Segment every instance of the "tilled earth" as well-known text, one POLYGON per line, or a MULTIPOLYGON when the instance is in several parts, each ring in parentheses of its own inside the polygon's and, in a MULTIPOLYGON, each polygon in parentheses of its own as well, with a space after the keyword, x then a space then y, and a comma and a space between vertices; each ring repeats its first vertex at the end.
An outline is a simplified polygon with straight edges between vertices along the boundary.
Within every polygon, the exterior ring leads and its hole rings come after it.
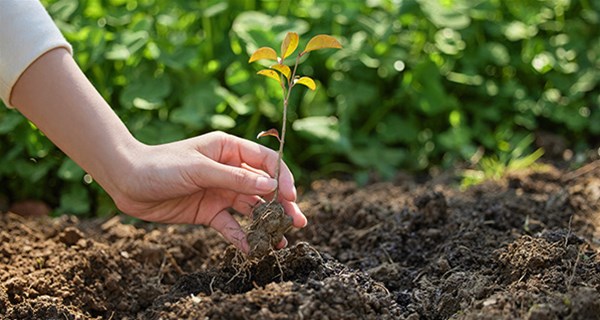
POLYGON ((250 261, 233 249, 215 232, 200 226, 181 226, 148 224, 124 224, 119 216, 108 220, 81 220, 67 216, 56 219, 24 217, 9 213, 0 214, 0 319, 385 319, 600 319, 600 165, 597 160, 574 172, 554 168, 513 174, 500 181, 490 182, 462 191, 457 186, 457 178, 433 179, 419 183, 410 178, 358 187, 352 183, 333 180, 314 182, 311 191, 302 196, 301 207, 310 220, 306 228, 289 232, 290 248, 270 253, 259 261, 250 261))

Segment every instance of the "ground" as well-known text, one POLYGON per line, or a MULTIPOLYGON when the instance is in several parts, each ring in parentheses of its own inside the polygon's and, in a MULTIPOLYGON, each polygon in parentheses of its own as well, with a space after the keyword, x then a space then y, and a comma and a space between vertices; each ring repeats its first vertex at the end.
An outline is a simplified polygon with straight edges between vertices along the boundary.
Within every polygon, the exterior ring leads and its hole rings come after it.
POLYGON ((316 181, 299 201, 310 222, 305 229, 288 231, 289 248, 268 254, 260 261, 248 261, 213 231, 199 226, 174 226, 141 223, 125 224, 120 216, 107 220, 81 220, 67 215, 57 219, 24 217, 9 213, 0 214, 0 317, 6 319, 390 319, 600 319, 600 165, 597 161, 577 170, 558 169, 554 167, 511 174, 503 179, 460 190, 455 176, 446 175, 420 180, 413 177, 399 177, 394 181, 359 187, 349 181, 316 181))

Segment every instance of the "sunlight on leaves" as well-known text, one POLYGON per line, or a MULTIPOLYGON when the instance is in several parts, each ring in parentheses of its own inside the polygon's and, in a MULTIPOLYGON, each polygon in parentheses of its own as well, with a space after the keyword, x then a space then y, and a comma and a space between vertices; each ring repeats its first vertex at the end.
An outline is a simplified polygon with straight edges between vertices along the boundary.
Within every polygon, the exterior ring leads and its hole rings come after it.
POLYGON ((274 60, 278 60, 277 58, 277 54, 275 50, 269 47, 262 47, 258 49, 252 54, 252 55, 249 60, 249 63, 259 60, 264 59, 274 60))
POLYGON ((295 81, 295 83, 304 85, 305 86, 312 90, 314 90, 316 89, 316 85, 314 81, 314 80, 309 77, 305 76, 303 76, 295 81))
POLYGON ((325 35, 321 35, 313 36, 307 44, 302 54, 315 50, 330 48, 335 48, 339 49, 343 47, 341 45, 333 36, 325 35))
POLYGON ((291 75, 291 71, 289 67, 286 65, 281 64, 277 64, 270 67, 271 68, 276 70, 283 74, 287 79, 289 79, 291 75))
POLYGON ((291 55, 296 49, 298 45, 299 39, 299 37, 297 33, 293 32, 287 32, 286 36, 281 45, 281 49, 282 59, 284 59, 291 55))
POLYGON ((276 80, 281 83, 281 79, 280 76, 276 71, 272 70, 268 70, 264 69, 266 70, 261 70, 256 73, 276 80))

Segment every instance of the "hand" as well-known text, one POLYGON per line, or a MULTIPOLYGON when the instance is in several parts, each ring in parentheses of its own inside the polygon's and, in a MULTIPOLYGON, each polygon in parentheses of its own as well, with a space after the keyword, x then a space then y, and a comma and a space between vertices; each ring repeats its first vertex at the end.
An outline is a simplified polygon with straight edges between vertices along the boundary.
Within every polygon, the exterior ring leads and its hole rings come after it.
MULTIPOLYGON (((146 220, 176 223, 194 223, 208 225, 219 231, 227 239, 243 251, 248 252, 248 245, 243 231, 227 209, 230 208, 247 215, 262 196, 268 197, 277 186, 273 178, 278 155, 272 150, 249 141, 218 132, 168 144, 153 146, 143 145, 133 137, 126 127, 81 71, 66 49, 58 47, 42 55, 22 74, 12 90, 12 104, 40 129, 60 148, 93 177, 111 196, 119 208, 126 213, 146 220)), ((297 227, 303 227, 307 220, 294 202, 296 198, 292 175, 284 164, 281 171, 279 199, 297 227)), ((286 245, 283 239, 279 246, 286 245)))
MULTIPOLYGON (((229 209, 249 216, 253 206, 262 201, 261 197, 270 197, 278 184, 273 178, 277 160, 277 152, 253 142, 220 132, 214 132, 193 138, 163 145, 153 146, 140 145, 136 150, 132 151, 132 172, 116 181, 116 185, 123 186, 112 196, 120 210, 128 214, 145 220, 174 223, 204 224, 217 230, 229 241, 245 252, 249 252, 245 234, 229 209)), ((292 217, 296 227, 304 227, 307 221, 296 203, 296 192, 292 175, 284 163, 281 168, 279 200, 285 208, 286 213, 292 217)), ((280 246, 286 245, 284 239, 280 246)))

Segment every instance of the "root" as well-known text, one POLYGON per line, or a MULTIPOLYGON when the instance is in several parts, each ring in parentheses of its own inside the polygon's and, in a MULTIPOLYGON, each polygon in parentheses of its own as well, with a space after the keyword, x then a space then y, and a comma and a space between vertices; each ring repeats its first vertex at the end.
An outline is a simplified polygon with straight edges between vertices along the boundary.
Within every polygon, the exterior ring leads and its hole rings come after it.
MULTIPOLYGON (((239 251, 236 251, 235 254, 234 258, 232 260, 232 266, 236 271, 236 273, 224 284, 226 285, 230 284, 230 283, 243 273, 245 275, 241 278, 244 279, 249 278, 248 272, 252 263, 251 261, 246 259, 241 255, 239 251)), ((212 285, 212 280, 211 283, 212 285)), ((211 290, 212 292, 212 287, 211 290)))
POLYGON ((161 264, 158 271, 158 274, 156 275, 157 283, 156 282, 157 287, 161 285, 160 284, 164 275, 164 268, 166 264, 166 257, 167 259, 166 253, 163 257, 161 264))
POLYGON ((178 275, 182 275, 185 273, 178 264, 175 259, 171 253, 165 250, 165 256, 166 256, 173 267, 178 274, 178 275))
POLYGON ((572 286, 577 270, 577 268, 580 262, 581 257, 585 251, 586 247, 587 246, 581 246, 577 252, 577 256, 575 262, 572 267, 571 274, 566 284, 567 290, 571 290, 572 286))
POLYGON ((386 296, 386 297, 390 297, 391 295, 390 291, 385 287, 385 285, 379 282, 375 282, 374 281, 373 286, 378 288, 384 292, 386 296))
POLYGON ((212 277, 212 278, 209 284, 209 288, 212 296, 213 293, 214 294, 213 284, 215 280, 216 277, 212 277))
POLYGON ((276 251, 274 250, 272 250, 271 253, 274 257, 279 269, 280 278, 280 282, 284 282, 284 274, 282 266, 279 260, 279 258, 276 251))
POLYGON ((566 248, 568 244, 569 239, 571 235, 572 229, 572 225, 573 215, 571 215, 569 219, 568 226, 568 231, 566 237, 565 235, 564 247, 566 248))
POLYGON ((600 160, 597 160, 587 164, 576 170, 568 173, 563 176, 562 181, 567 182, 569 182, 574 179, 587 174, 595 170, 600 169, 600 160))

